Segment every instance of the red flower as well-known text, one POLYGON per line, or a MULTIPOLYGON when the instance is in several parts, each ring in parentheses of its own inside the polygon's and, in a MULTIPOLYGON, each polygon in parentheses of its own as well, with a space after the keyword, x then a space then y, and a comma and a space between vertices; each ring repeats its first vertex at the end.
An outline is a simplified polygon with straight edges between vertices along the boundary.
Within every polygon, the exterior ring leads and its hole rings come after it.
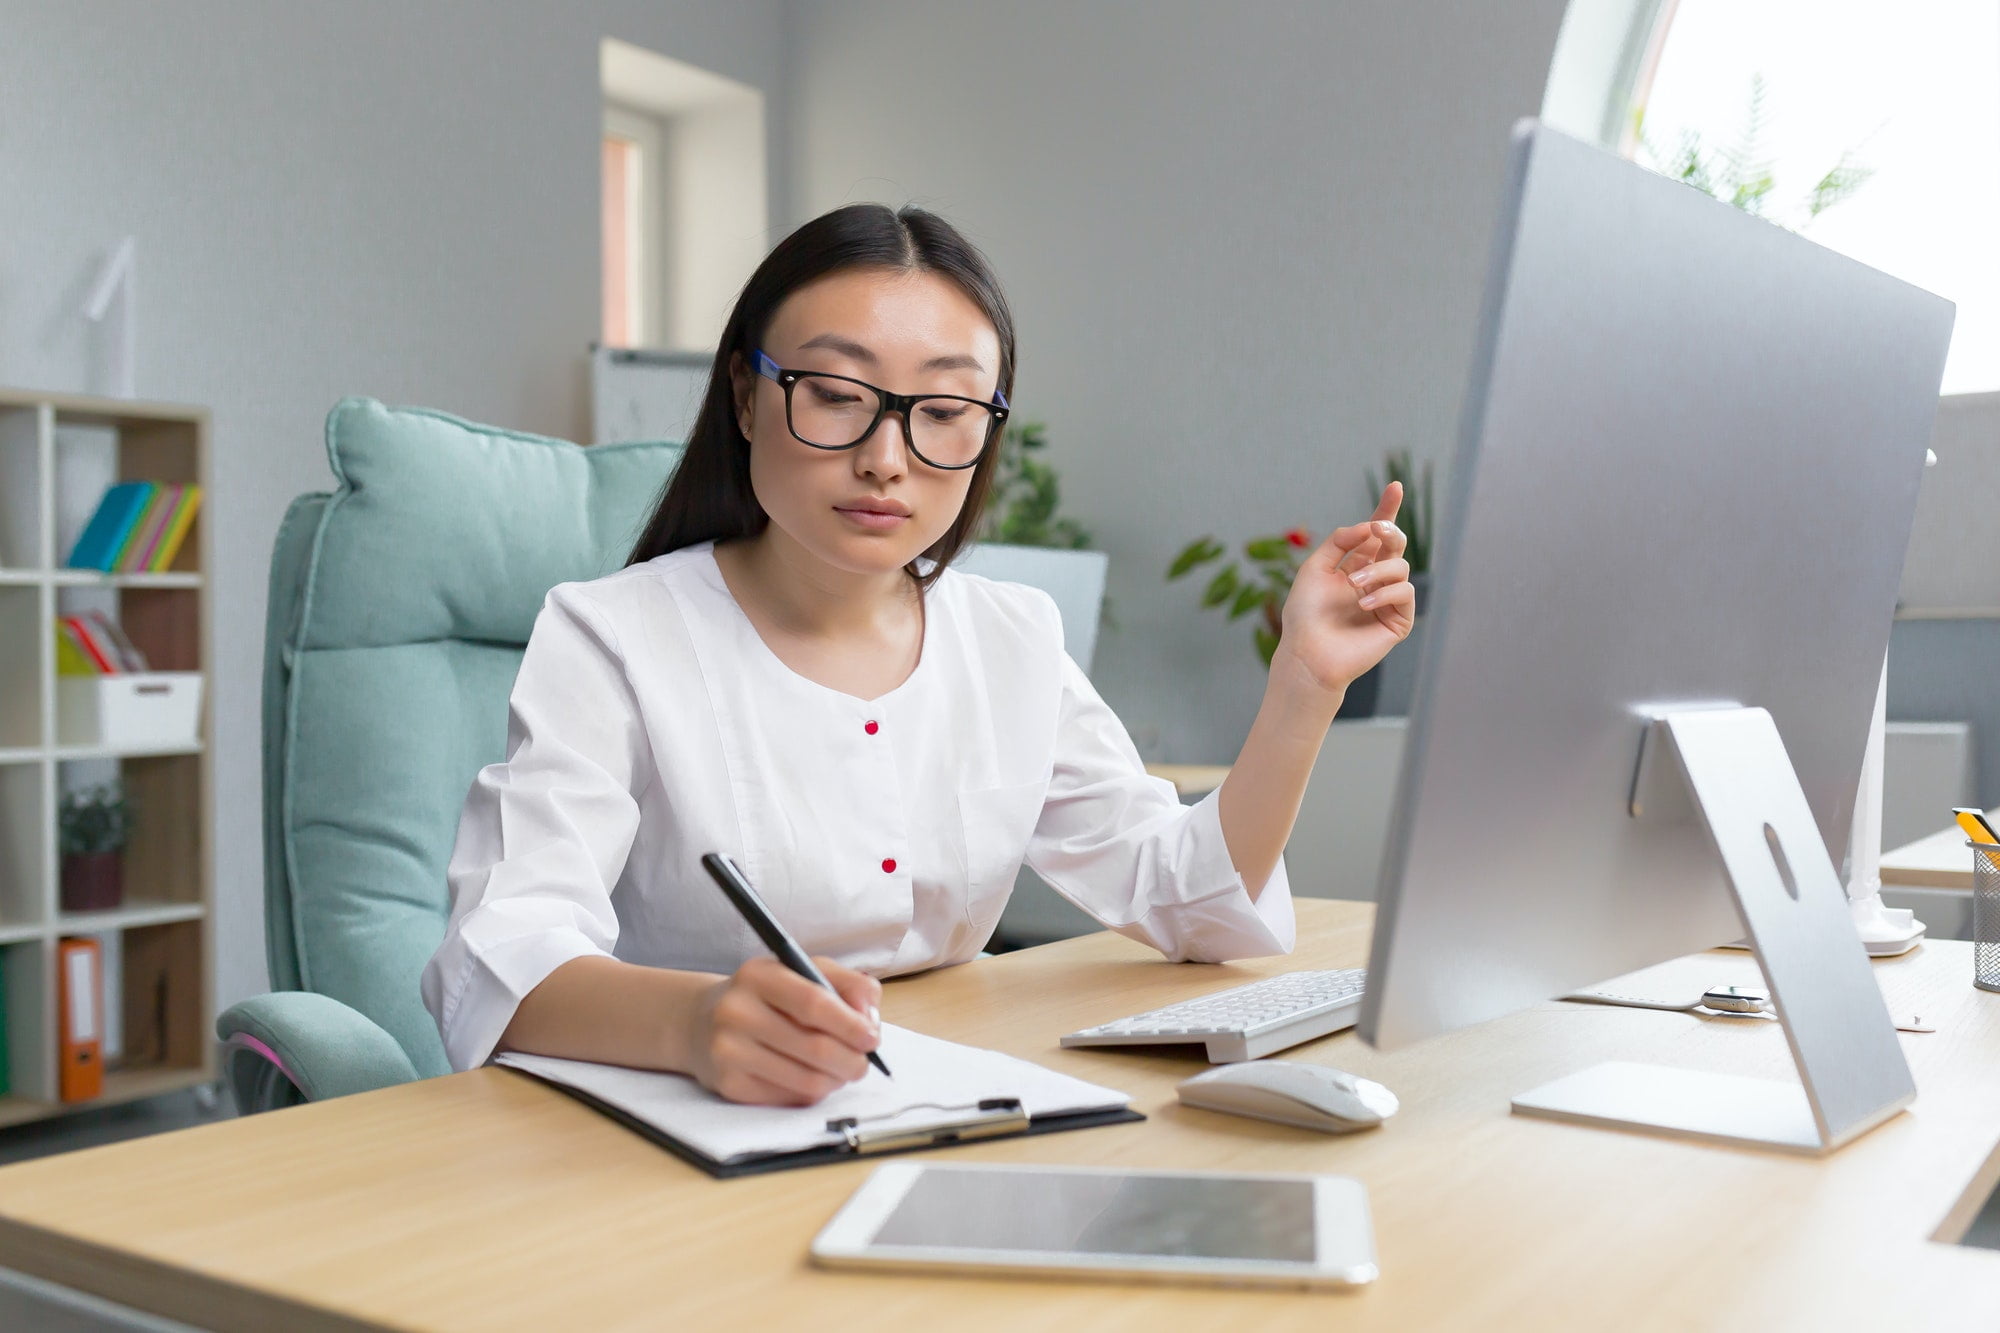
POLYGON ((1305 548, 1311 544, 1311 539, 1308 533, 1302 528, 1293 528, 1284 534, 1286 541, 1295 548, 1305 548))

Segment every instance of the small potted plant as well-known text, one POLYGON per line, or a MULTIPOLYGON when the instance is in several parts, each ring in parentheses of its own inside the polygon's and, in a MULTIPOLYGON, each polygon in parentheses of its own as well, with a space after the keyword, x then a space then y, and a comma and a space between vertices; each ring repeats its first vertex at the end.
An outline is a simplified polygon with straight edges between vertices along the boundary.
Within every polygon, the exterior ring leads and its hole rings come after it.
POLYGON ((1056 599, 1069 635, 1066 650, 1088 671, 1100 623, 1110 623, 1104 594, 1108 557, 1104 552, 1090 549, 1091 537, 1076 521, 1059 515, 1060 489, 1056 470, 1040 455, 1048 446, 1044 424, 1024 421, 1005 430, 986 512, 973 542, 959 557, 956 567, 987 577, 1039 587, 1056 599))
POLYGON ((89 912, 115 909, 122 901, 122 853, 129 837, 132 808, 120 784, 113 782, 89 789, 65 793, 61 801, 59 819, 61 860, 61 907, 64 912, 89 912))
POLYGON ((1090 548, 1090 535, 1072 519, 1056 516, 1060 501, 1059 480, 1052 465, 1036 456, 1047 447, 1046 426, 1039 422, 1023 422, 1005 429, 986 516, 979 535, 981 540, 1001 544, 1078 550, 1090 548))

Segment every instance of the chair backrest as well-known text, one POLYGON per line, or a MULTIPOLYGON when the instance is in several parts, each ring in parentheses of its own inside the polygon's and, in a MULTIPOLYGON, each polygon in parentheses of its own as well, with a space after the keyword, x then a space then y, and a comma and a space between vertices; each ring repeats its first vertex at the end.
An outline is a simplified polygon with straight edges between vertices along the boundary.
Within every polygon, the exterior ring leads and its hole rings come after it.
POLYGON ((263 709, 267 950, 273 988, 320 991, 357 1009, 396 1037, 422 1075, 448 1072, 448 1061, 417 989, 421 969, 441 940, 447 908, 444 874, 464 798, 478 769, 504 757, 508 697, 534 619, 550 586, 609 573, 622 565, 682 449, 674 443, 589 446, 476 425, 445 414, 350 398, 329 413, 325 438, 337 488, 294 501, 275 542, 269 592, 263 709))

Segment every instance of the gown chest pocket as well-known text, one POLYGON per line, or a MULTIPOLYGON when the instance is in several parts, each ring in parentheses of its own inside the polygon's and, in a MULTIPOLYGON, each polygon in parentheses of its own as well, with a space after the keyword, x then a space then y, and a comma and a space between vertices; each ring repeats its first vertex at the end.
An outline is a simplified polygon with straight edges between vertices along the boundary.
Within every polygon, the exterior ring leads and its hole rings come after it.
POLYGON ((1046 779, 1032 782, 960 792, 958 800, 967 875, 966 909, 969 922, 977 930, 987 929, 997 920, 1009 896, 1043 806, 1047 789, 1046 779))

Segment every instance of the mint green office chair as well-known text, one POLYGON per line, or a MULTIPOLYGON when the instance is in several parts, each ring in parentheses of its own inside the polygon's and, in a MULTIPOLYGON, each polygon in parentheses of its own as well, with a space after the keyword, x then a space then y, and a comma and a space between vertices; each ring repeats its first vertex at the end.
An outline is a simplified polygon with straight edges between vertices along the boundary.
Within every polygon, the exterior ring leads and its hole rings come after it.
POLYGON ((450 1071, 441 1043, 417 989, 421 970, 441 939, 447 914, 446 868, 462 803, 478 768, 504 758, 508 696, 542 597, 554 583, 595 577, 621 566, 680 452, 679 444, 626 444, 589 447, 472 424, 448 415, 346 398, 329 413, 325 439, 337 489, 299 497, 289 508, 275 542, 270 576, 263 695, 266 944, 273 991, 235 1005, 218 1018, 227 1081, 244 1114, 378 1088, 450 1071))

